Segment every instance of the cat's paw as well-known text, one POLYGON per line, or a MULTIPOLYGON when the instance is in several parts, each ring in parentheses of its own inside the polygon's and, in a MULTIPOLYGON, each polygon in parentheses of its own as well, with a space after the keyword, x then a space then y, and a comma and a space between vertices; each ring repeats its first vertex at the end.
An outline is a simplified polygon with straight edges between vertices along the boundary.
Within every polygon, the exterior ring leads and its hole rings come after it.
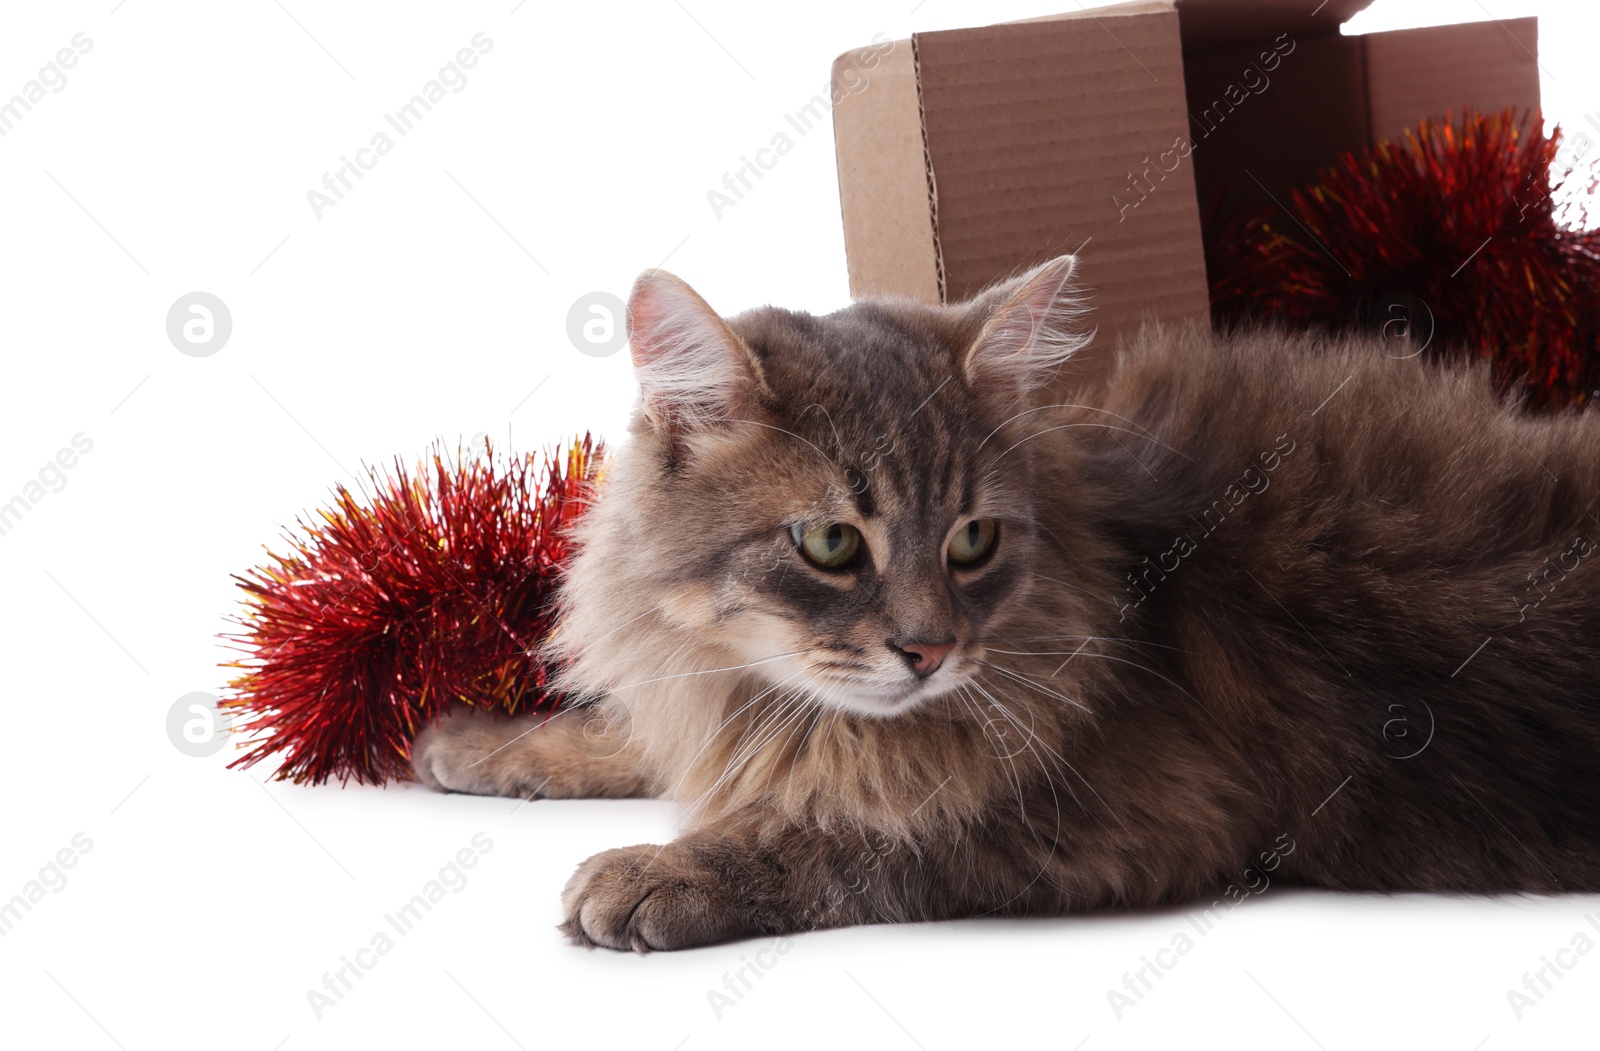
POLYGON ((591 857, 578 868, 562 893, 565 919, 560 929, 576 944, 591 948, 598 946, 640 952, 681 949, 758 933, 747 912, 736 904, 722 880, 689 851, 670 846, 643 845, 609 850, 591 857))
POLYGON ((500 735, 493 732, 495 726, 481 714, 469 711, 457 711, 445 715, 419 733, 412 746, 412 767, 416 779, 435 791, 488 795, 505 794, 505 787, 497 782, 496 765, 488 761, 504 743, 500 735))

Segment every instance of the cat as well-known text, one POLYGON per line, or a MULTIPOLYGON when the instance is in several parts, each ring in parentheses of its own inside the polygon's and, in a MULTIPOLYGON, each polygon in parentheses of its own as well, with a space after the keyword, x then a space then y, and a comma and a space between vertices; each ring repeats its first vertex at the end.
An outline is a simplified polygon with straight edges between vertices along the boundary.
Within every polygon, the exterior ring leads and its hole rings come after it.
POLYGON ((1090 335, 1071 257, 1058 257, 955 306, 866 300, 822 317, 767 306, 724 320, 680 279, 651 270, 632 289, 627 324, 642 399, 577 534, 550 652, 578 703, 552 717, 455 713, 415 741, 415 776, 437 790, 543 798, 659 796, 678 800, 690 816, 676 841, 603 851, 581 865, 563 892, 564 931, 577 944, 643 952, 848 925, 1236 900, 1272 881, 1352 891, 1547 892, 1600 891, 1600 414, 1530 415, 1496 394, 1486 368, 1442 365, 1373 338, 1150 326, 1127 345, 1093 406, 1048 397, 1090 335))

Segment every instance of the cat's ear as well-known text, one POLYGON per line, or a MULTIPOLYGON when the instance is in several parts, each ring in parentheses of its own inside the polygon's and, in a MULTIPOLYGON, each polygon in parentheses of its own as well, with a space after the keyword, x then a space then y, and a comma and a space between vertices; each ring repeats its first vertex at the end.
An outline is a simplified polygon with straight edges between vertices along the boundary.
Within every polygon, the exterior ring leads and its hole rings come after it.
POLYGON ((648 414, 654 426, 672 431, 688 431, 721 419, 739 418, 764 383, 755 357, 721 317, 686 282, 663 270, 656 269, 643 272, 634 284, 626 312, 630 350, 648 414))
POLYGON ((1081 326, 1088 309, 1070 282, 1076 268, 1075 256, 1062 255, 981 294, 972 304, 983 318, 981 331, 967 352, 964 367, 969 382, 979 386, 1013 390, 1020 394, 1048 382, 1059 368, 1090 341, 1094 332, 1081 326))

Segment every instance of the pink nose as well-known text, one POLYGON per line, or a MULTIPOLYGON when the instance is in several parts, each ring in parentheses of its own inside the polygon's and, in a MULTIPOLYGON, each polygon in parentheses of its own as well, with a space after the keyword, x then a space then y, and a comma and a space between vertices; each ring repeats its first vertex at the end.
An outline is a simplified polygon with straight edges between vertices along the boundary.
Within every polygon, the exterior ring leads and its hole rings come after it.
POLYGON ((946 657, 955 647, 955 643, 909 643, 901 645, 892 645, 906 656, 917 674, 923 676, 930 675, 940 667, 946 657))

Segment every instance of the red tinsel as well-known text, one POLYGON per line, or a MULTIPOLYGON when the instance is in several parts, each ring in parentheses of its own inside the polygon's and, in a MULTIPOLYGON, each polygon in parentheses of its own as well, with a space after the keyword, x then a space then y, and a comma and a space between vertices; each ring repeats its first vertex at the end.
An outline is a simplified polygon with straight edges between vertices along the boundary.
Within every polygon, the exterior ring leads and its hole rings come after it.
POLYGON ((410 776, 409 746, 419 728, 456 704, 509 711, 554 707, 561 698, 548 687, 550 672, 535 651, 553 627, 555 585, 569 553, 568 528, 585 505, 604 453, 587 435, 560 460, 527 456, 497 465, 492 455, 448 463, 435 448, 431 465, 409 475, 397 462, 393 474, 370 472, 374 493, 366 503, 342 486, 335 488, 333 506, 286 538, 292 550, 236 579, 246 594, 241 633, 224 636, 251 656, 223 665, 240 670, 223 702, 255 736, 235 767, 282 754, 276 778, 321 783, 331 778, 376 784, 410 776))
POLYGON ((1580 229, 1584 212, 1568 217, 1552 199, 1567 178, 1569 154, 1581 170, 1593 171, 1586 137, 1563 151, 1559 131, 1547 137, 1537 114, 1524 123, 1509 112, 1423 122, 1400 140, 1345 154, 1312 185, 1293 191, 1284 211, 1274 207, 1231 221, 1211 222, 1207 237, 1213 314, 1219 325, 1260 316, 1298 327, 1405 329, 1432 354, 1489 357, 1502 388, 1522 387, 1538 407, 1584 404, 1600 391, 1600 231, 1580 229))

